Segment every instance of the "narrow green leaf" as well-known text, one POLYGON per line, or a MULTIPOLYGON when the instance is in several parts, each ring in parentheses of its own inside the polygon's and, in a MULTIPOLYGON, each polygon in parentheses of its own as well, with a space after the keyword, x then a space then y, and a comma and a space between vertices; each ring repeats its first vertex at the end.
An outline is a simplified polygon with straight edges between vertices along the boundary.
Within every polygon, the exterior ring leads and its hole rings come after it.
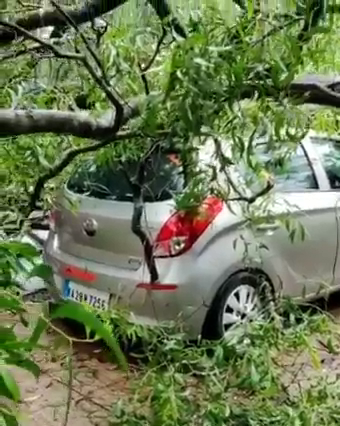
POLYGON ((254 364, 252 362, 250 370, 252 384, 256 386, 259 383, 260 377, 254 364))
POLYGON ((17 339, 12 327, 0 326, 0 344, 10 341, 14 341, 17 339))
POLYGON ((46 329, 48 324, 47 325, 47 321, 42 317, 39 317, 31 336, 30 335, 29 342, 32 345, 36 345, 38 342, 41 336, 46 329))
POLYGON ((19 426, 19 424, 17 418, 17 414, 15 408, 16 407, 11 407, 9 403, 4 399, 2 399, 0 403, 0 426, 19 426))
POLYGON ((2 382, 0 385, 0 393, 4 396, 8 396, 13 400, 16 402, 20 402, 20 391, 19 387, 14 378, 12 374, 9 370, 5 368, 1 368, 0 373, 0 377, 2 382))
POLYGON ((52 269, 49 265, 43 264, 37 264, 39 265, 35 265, 31 271, 29 276, 32 277, 38 277, 46 281, 47 281, 52 277, 53 273, 52 269))
POLYGON ((11 355, 11 356, 5 359, 5 363, 8 365, 14 365, 21 368, 26 370, 33 374, 33 375, 36 379, 39 377, 40 373, 40 369, 38 365, 36 363, 29 359, 25 358, 16 358, 11 355))
POLYGON ((20 255, 23 257, 27 258, 31 258, 38 257, 39 253, 37 249, 31 244, 17 241, 6 241, 1 243, 1 248, 6 250, 12 255, 20 255))
POLYGON ((82 305, 72 301, 67 301, 62 304, 55 310, 51 316, 51 319, 64 318, 71 319, 79 322, 83 324, 84 326, 89 328, 96 333, 96 335, 100 336, 113 351, 120 365, 125 369, 127 369, 127 365, 126 360, 123 354, 117 341, 110 332, 104 325, 96 316, 95 314, 85 309, 82 305))
POLYGON ((16 296, 11 296, 7 294, 2 293, 1 295, 0 293, 0 309, 1 311, 20 312, 24 312, 25 310, 20 300, 15 297, 16 296))
POLYGON ((248 0, 247 8, 248 10, 248 18, 251 18, 253 16, 254 12, 254 0, 248 0))

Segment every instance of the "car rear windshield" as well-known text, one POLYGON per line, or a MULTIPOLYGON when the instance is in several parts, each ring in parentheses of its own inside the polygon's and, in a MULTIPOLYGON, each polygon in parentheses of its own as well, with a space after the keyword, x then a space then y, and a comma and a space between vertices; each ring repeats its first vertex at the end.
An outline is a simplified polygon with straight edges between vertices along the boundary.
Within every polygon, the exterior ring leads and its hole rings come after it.
MULTIPOLYGON (((98 164, 92 159, 82 164, 71 177, 67 183, 67 189, 74 193, 100 199, 106 199, 120 201, 132 201, 133 197, 131 182, 135 180, 140 163, 137 161, 130 161, 123 164, 112 163, 98 164)), ((170 199, 175 195, 183 191, 184 187, 184 174, 178 157, 174 154, 156 153, 146 161, 145 167, 144 190, 144 200, 149 202, 156 201, 162 201, 170 199)))

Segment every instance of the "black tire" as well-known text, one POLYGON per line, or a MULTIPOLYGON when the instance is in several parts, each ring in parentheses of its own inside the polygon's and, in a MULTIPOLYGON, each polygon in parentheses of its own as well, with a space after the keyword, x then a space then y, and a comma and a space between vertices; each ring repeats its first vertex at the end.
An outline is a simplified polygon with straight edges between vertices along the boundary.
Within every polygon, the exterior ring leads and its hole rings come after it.
POLYGON ((231 294, 241 285, 247 285, 253 287, 256 291, 261 293, 259 296, 261 300, 261 306, 265 301, 266 297, 262 287, 264 280, 264 276, 256 272, 251 272, 243 271, 231 276, 219 289, 211 305, 205 320, 202 332, 202 336, 204 339, 215 340, 221 339, 224 335, 227 329, 223 324, 223 315, 226 302, 231 294))

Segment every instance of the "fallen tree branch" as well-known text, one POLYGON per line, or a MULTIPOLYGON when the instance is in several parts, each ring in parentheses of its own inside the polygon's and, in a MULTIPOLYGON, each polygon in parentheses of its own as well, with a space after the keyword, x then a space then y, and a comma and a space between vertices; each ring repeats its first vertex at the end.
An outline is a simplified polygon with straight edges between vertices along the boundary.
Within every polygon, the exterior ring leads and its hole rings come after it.
MULTIPOLYGON (((253 204, 257 199, 262 197, 270 192, 274 187, 274 183, 272 180, 268 179, 265 186, 257 192, 252 194, 248 196, 240 191, 238 183, 235 183, 228 170, 226 166, 223 164, 226 158, 222 148, 221 143, 219 139, 212 135, 213 139, 215 148, 217 155, 218 160, 220 161, 221 169, 230 187, 228 193, 227 197, 226 202, 236 201, 240 201, 245 202, 249 204, 253 204), (230 189, 236 194, 236 197, 231 198, 229 197, 230 189)), ((256 135, 254 131, 252 136, 256 135)), ((210 136, 208 132, 206 135, 210 136)))
POLYGON ((31 53, 36 53, 40 52, 43 48, 40 44, 35 44, 35 45, 24 47, 20 49, 12 51, 7 52, 2 55, 0 55, 0 62, 3 62, 7 60, 14 59, 15 59, 20 56, 31 53))
POLYGON ((295 24, 302 21, 304 19, 301 17, 294 17, 287 21, 274 26, 270 29, 262 36, 254 41, 255 42, 251 43, 251 47, 254 47, 258 45, 258 44, 262 44, 265 40, 269 38, 273 35, 285 29, 286 29, 295 24))
POLYGON ((141 66, 141 70, 144 74, 145 73, 150 69, 154 62, 156 58, 159 53, 161 46, 167 34, 166 28, 163 25, 162 29, 162 33, 158 40, 155 50, 152 56, 147 64, 141 66))
POLYGON ((138 171, 134 180, 131 179, 127 171, 123 167, 122 170, 131 188, 133 196, 133 212, 131 222, 131 230, 139 239, 142 245, 144 253, 144 257, 150 276, 150 282, 153 283, 158 282, 159 276, 154 256, 153 255, 153 247, 149 237, 143 228, 141 222, 144 209, 144 193, 145 165, 146 157, 139 163, 138 171))
POLYGON ((238 196, 231 198, 229 198, 225 201, 229 202, 234 201, 240 201, 245 202, 249 204, 253 204, 257 199, 262 197, 266 195, 273 189, 275 185, 272 181, 267 181, 266 186, 262 188, 262 189, 255 193, 250 196, 247 196, 241 193, 238 189, 237 185, 231 181, 230 177, 228 177, 228 181, 230 185, 234 191, 237 195, 238 196))
MULTIPOLYGON (((109 111, 100 118, 93 118, 86 112, 81 112, 50 110, 22 110, 0 109, 0 137, 18 136, 24 134, 53 133, 57 135, 72 135, 78 137, 97 140, 102 140, 112 134, 112 126, 113 112, 109 111)), ((329 106, 340 107, 340 77, 307 75, 299 78, 292 82, 287 90, 286 94, 299 100, 303 103, 310 103, 329 106)), ((131 102, 129 116, 131 118, 136 117, 139 113, 140 101, 131 102)), ((244 93, 243 98, 254 96, 255 89, 244 93)))
POLYGON ((25 214, 26 217, 33 211, 37 208, 37 204, 40 198, 43 189, 46 183, 50 180, 57 176, 77 157, 82 154, 93 152, 97 151, 113 143, 124 140, 133 138, 139 135, 136 133, 126 132, 122 132, 95 144, 87 145, 83 147, 72 149, 66 152, 58 162, 50 168, 47 172, 40 176, 36 182, 35 186, 29 201, 28 210, 25 214))
MULTIPOLYGON (((70 135, 81 138, 97 140, 101 141, 115 134, 114 119, 116 115, 113 111, 109 111, 100 118, 93 118, 86 112, 61 111, 55 110, 22 110, 0 109, 0 137, 17 136, 22 135, 42 133, 52 133, 56 135, 70 135)), ((126 123, 129 119, 137 116, 139 112, 138 103, 132 103, 126 109, 123 119, 122 125, 126 123)))
POLYGON ((147 96, 151 93, 150 92, 148 81, 146 75, 147 72, 150 68, 154 62, 156 58, 159 53, 161 46, 167 34, 166 28, 163 25, 162 29, 162 33, 158 40, 155 50, 152 56, 147 64, 145 65, 138 63, 141 74, 141 78, 144 85, 144 89, 147 96))
POLYGON ((87 39, 74 21, 67 14, 55 1, 51 0, 51 2, 61 15, 65 18, 66 22, 74 28, 81 38, 89 53, 99 69, 101 75, 98 75, 94 68, 84 55, 82 59, 83 64, 93 79, 106 95, 108 99, 115 107, 117 111, 116 117, 122 116, 123 112, 123 107, 120 101, 114 93, 107 78, 105 73, 104 68, 98 56, 91 46, 87 39))
MULTIPOLYGON (((100 16, 113 10, 124 4, 127 0, 92 0, 92 2, 86 2, 84 6, 80 9, 67 9, 67 15, 78 25, 91 21, 95 18, 100 16)), ((55 9, 50 9, 42 12, 40 11, 35 12, 18 19, 15 24, 29 31, 48 26, 61 27, 65 27, 67 24, 64 17, 55 9)), ((0 31, 0 44, 6 44, 11 42, 17 38, 20 34, 13 28, 8 28, 0 31)))
MULTIPOLYGON (((91 21, 109 12, 113 11, 129 0, 93 0, 85 2, 85 4, 81 9, 69 8, 65 9, 65 13, 77 26, 91 21)), ((64 16, 60 14, 58 10, 54 9, 48 9, 43 11, 36 11, 16 20, 14 24, 29 31, 35 30, 39 28, 50 26, 61 29, 67 27, 67 22, 64 16)), ((169 24, 177 34, 184 38, 186 37, 186 31, 176 17, 168 18, 173 14, 167 0, 147 0, 151 5, 162 22, 169 19, 169 24)), ((18 35, 23 37, 23 33, 18 33, 14 27, 0 30, 0 44, 7 44, 17 39, 18 35)))
MULTIPOLYGON (((77 52, 66 52, 59 49, 53 44, 42 39, 36 36, 23 28, 19 27, 17 24, 13 24, 0 20, 0 26, 3 26, 14 29, 26 38, 34 41, 50 51, 57 57, 72 60, 76 60, 81 61, 95 82, 103 91, 112 105, 116 108, 117 111, 116 118, 120 117, 123 113, 123 107, 121 102, 115 95, 109 85, 105 75, 104 70, 98 57, 89 44, 84 36, 82 37, 91 55, 99 67, 102 75, 99 76, 85 55, 77 52)), ((67 19, 69 19, 64 13, 61 8, 57 6, 59 13, 67 19)), ((82 36, 82 33, 78 30, 76 25, 71 20, 71 24, 82 36)))
POLYGON ((74 20, 67 13, 64 9, 53 0, 51 0, 51 3, 65 19, 71 27, 75 29, 76 32, 80 37, 86 47, 86 48, 97 65, 101 72, 102 76, 104 79, 107 85, 109 85, 108 81, 105 74, 104 68, 98 56, 87 39, 84 34, 79 28, 74 20))
POLYGON ((289 86, 288 91, 288 95, 294 97, 304 103, 315 104, 340 108, 340 76, 309 75, 305 76, 302 76, 293 81, 289 86))
MULTIPOLYGON (((17 24, 11 23, 5 22, 7 21, 0 20, 0 26, 11 29, 16 31, 16 33, 39 44, 47 49, 52 52, 55 56, 59 58, 63 58, 73 60, 83 60, 84 56, 82 54, 70 52, 62 51, 53 44, 42 39, 36 36, 28 31, 23 27, 21 27, 17 24)), ((1 30, 0 33, 1 35, 1 30)))
POLYGON ((176 17, 169 18, 172 14, 171 9, 168 3, 168 1, 164 0, 148 0, 149 3, 153 8, 161 21, 165 22, 167 19, 170 26, 175 32, 178 35, 183 38, 186 38, 187 36, 186 32, 184 28, 176 17))

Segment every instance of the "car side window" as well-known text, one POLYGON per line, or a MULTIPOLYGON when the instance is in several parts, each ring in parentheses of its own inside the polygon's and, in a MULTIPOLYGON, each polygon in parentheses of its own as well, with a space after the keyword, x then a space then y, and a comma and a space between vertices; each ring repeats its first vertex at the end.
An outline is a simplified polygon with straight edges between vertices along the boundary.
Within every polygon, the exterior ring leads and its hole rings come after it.
POLYGON ((330 183, 331 188, 336 190, 340 190, 340 141, 332 140, 324 138, 312 138, 313 145, 316 149, 320 157, 321 161, 330 183))
POLYGON ((301 191, 305 190, 318 189, 318 185, 312 168, 304 150, 300 144, 297 149, 286 163, 284 167, 272 167, 272 172, 274 176, 276 189, 280 191, 301 191))
MULTIPOLYGON (((260 164, 267 170, 274 179, 275 186, 276 190, 283 192, 291 192, 309 190, 315 190, 319 188, 312 168, 304 150, 300 144, 296 151, 289 154, 288 158, 285 156, 274 159, 272 153, 267 150, 266 144, 258 144, 255 154, 260 164)), ((241 172, 246 181, 246 185, 256 192, 259 190, 256 175, 247 167, 243 166, 241 172)))

